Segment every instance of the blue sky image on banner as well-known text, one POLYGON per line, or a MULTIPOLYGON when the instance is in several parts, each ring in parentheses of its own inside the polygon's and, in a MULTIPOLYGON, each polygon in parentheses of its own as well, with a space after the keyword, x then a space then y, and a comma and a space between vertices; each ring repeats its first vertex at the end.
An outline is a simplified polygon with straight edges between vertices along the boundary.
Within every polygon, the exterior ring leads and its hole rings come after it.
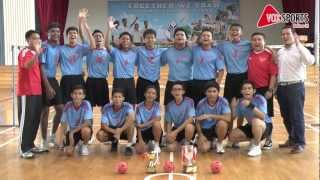
POLYGON ((134 29, 142 33, 145 29, 145 27, 155 29, 157 32, 158 39, 163 40, 172 39, 172 33, 176 27, 184 27, 188 32, 191 37, 192 33, 195 38, 200 33, 203 28, 210 28, 214 33, 215 40, 224 40, 226 37, 226 32, 229 24, 235 22, 239 22, 239 0, 178 0, 167 0, 153 1, 147 0, 143 1, 122 1, 108 0, 108 16, 113 16, 119 23, 118 32, 128 31, 133 34, 134 29), (125 19, 127 25, 124 27, 123 19, 125 19))

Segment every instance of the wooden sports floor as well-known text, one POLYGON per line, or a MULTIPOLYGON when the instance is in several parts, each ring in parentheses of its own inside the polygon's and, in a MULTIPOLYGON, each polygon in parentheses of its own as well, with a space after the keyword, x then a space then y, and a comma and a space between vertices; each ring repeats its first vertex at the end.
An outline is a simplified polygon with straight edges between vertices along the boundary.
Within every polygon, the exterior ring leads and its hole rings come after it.
MULTIPOLYGON (((63 156, 60 151, 52 149, 49 153, 41 155, 32 160, 25 160, 20 158, 17 153, 18 128, 10 127, 0 127, 0 180, 44 180, 48 179, 60 180, 64 179, 77 180, 104 180, 115 179, 119 180, 166 179, 175 179, 224 180, 275 180, 279 179, 284 180, 314 180, 319 179, 319 71, 319 67, 310 67, 308 70, 308 80, 306 84, 305 116, 307 145, 303 153, 293 155, 289 153, 289 149, 279 149, 278 144, 284 142, 287 138, 280 114, 278 104, 275 99, 275 112, 273 138, 273 150, 264 151, 261 157, 249 158, 246 153, 248 143, 241 143, 241 149, 226 149, 226 153, 222 155, 218 155, 213 152, 198 155, 197 163, 198 167, 198 172, 185 178, 181 173, 180 153, 174 153, 162 152, 160 156, 160 164, 157 169, 159 172, 152 177, 145 173, 145 166, 146 162, 141 156, 137 155, 130 157, 126 157, 121 154, 121 147, 118 153, 109 153, 109 145, 100 144, 95 140, 93 144, 89 146, 90 156, 82 156, 76 155, 72 157, 63 156), (127 162, 129 166, 128 173, 123 175, 119 175, 115 173, 115 165, 119 160, 127 162), (176 166, 176 170, 174 174, 163 174, 163 162, 170 159, 174 161, 176 166), (223 171, 219 174, 211 174, 209 166, 212 160, 220 160, 223 164, 223 171)), ((10 90, 2 89, 0 92, 0 124, 9 124, 12 120, 12 100, 10 97, 10 90)), ((100 109, 94 108, 94 133, 98 130, 100 122, 100 109)), ((162 72, 162 77, 166 77, 167 69, 162 72)), ((165 79, 161 79, 161 86, 165 85, 165 79)), ((51 113, 49 126, 50 128, 53 113, 51 113)), ((163 89, 162 87, 161 99, 163 99, 163 89)), ((36 143, 41 143, 38 138, 36 143)))

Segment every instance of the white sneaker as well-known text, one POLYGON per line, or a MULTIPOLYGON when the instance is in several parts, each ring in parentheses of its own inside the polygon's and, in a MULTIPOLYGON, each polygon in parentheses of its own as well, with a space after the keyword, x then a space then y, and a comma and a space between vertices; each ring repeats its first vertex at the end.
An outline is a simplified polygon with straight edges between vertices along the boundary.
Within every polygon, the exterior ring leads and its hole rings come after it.
POLYGON ((49 138, 49 142, 48 143, 49 147, 54 147, 56 144, 55 140, 56 138, 55 134, 52 134, 49 138))
POLYGON ((249 151, 251 151, 252 148, 255 147, 254 142, 254 141, 255 140, 251 139, 247 149, 249 151))
POLYGON ((21 156, 20 154, 21 158, 25 159, 29 159, 34 158, 34 153, 30 152, 32 151, 26 151, 28 152, 21 153, 21 156))
POLYGON ((90 145, 94 143, 94 136, 92 136, 88 143, 90 145))
POLYGON ((83 144, 80 149, 82 149, 80 151, 80 155, 86 156, 89 155, 88 145, 85 145, 83 144))
POLYGON ((248 156, 252 157, 259 156, 262 154, 261 148, 260 145, 253 145, 253 146, 249 152, 248 151, 248 156))
POLYGON ((155 152, 160 153, 161 153, 161 149, 159 145, 157 144, 155 144, 155 150, 154 148, 155 152))
POLYGON ((47 141, 46 140, 42 140, 40 147, 43 151, 48 151, 49 150, 49 146, 47 141))
POLYGON ((223 154, 225 152, 224 148, 223 143, 221 143, 217 142, 216 145, 216 152, 219 154, 223 154))

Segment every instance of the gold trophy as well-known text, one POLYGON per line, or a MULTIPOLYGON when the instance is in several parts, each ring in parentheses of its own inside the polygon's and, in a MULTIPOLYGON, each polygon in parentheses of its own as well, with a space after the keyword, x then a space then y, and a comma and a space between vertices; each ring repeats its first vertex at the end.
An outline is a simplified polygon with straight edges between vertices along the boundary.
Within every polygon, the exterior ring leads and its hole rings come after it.
POLYGON ((183 145, 181 149, 181 155, 182 159, 183 171, 185 173, 196 173, 197 171, 196 160, 197 150, 195 146, 191 145, 183 145))
POLYGON ((153 141, 152 141, 148 143, 148 151, 147 156, 148 162, 146 166, 146 169, 147 173, 156 173, 156 165, 159 164, 159 152, 155 151, 155 145, 153 141))

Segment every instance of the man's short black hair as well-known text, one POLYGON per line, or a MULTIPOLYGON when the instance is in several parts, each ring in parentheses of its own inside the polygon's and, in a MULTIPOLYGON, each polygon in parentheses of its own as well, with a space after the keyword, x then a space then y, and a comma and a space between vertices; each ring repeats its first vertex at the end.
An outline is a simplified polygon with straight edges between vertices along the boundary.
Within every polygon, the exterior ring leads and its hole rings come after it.
POLYGON ((103 36, 104 36, 103 32, 101 30, 97 29, 95 29, 92 34, 93 35, 97 33, 101 33, 102 35, 103 36))
POLYGON ((78 28, 74 26, 71 26, 66 29, 66 33, 67 35, 69 31, 76 31, 78 33, 79 32, 78 28))
POLYGON ((117 93, 123 94, 121 95, 124 96, 124 91, 122 89, 118 88, 114 88, 112 91, 112 96, 117 93))
POLYGON ((254 88, 252 89, 256 89, 254 83, 252 81, 246 80, 242 82, 241 88, 243 88, 244 85, 249 84, 254 88))
POLYGON ((176 81, 172 84, 172 88, 176 85, 181 85, 184 91, 185 89, 185 83, 181 81, 176 81))
POLYGON ((241 31, 243 28, 243 26, 241 24, 237 23, 233 23, 230 25, 230 29, 233 27, 240 27, 241 31))
POLYGON ((145 92, 146 93, 149 89, 153 89, 157 91, 156 87, 153 85, 150 85, 146 86, 144 93, 145 92))
POLYGON ((177 27, 174 31, 174 38, 176 34, 179 30, 180 31, 184 32, 187 39, 188 39, 188 35, 185 29, 181 27, 177 27))
POLYGON ((128 35, 130 39, 131 42, 133 42, 133 38, 131 34, 128 32, 123 32, 119 35, 119 39, 123 36, 128 35))
POLYGON ((217 89, 218 92, 220 92, 220 88, 219 84, 215 81, 211 82, 208 82, 205 87, 205 91, 206 91, 210 88, 214 88, 217 89))
POLYGON ((48 25, 47 30, 48 31, 49 31, 54 28, 59 28, 60 30, 60 24, 57 22, 52 22, 48 25))
POLYGON ((86 91, 84 86, 80 84, 76 84, 78 85, 74 85, 72 88, 72 92, 71 90, 72 94, 75 90, 82 90, 85 95, 86 93, 86 91))
POLYGON ((292 33, 296 33, 295 27, 294 29, 293 26, 288 24, 284 26, 284 28, 283 26, 281 30, 286 29, 291 29, 292 33))
POLYGON ((27 40, 34 34, 39 34, 37 31, 33 30, 28 30, 25 34, 25 39, 27 40))
POLYGON ((151 29, 146 29, 148 30, 145 30, 143 34, 143 38, 145 38, 146 35, 151 34, 153 34, 156 38, 157 35, 155 30, 151 29))
POLYGON ((252 38, 257 35, 259 35, 263 37, 265 40, 266 35, 264 33, 260 32, 255 32, 251 34, 251 38, 252 38))

